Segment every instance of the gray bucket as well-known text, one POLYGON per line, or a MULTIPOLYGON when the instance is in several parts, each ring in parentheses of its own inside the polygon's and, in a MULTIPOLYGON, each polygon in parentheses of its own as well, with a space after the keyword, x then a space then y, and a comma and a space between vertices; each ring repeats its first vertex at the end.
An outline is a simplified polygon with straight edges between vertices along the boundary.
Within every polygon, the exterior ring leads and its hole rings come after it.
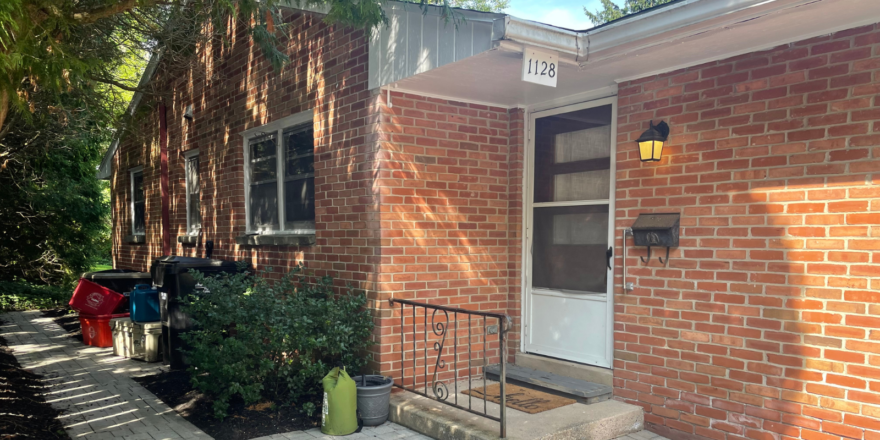
POLYGON ((390 394, 393 383, 393 378, 379 375, 366 375, 365 378, 361 376, 356 376, 352 378, 355 382, 357 387, 357 411, 362 421, 364 426, 375 426, 380 425, 386 421, 388 417, 390 409, 390 394))

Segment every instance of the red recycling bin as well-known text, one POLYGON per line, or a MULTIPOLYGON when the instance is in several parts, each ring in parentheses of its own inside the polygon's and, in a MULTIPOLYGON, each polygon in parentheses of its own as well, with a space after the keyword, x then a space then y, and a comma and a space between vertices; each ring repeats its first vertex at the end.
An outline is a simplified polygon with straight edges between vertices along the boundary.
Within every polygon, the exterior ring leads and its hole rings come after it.
POLYGON ((108 315, 114 312, 123 300, 124 296, 114 291, 86 279, 80 279, 78 284, 69 303, 70 307, 84 314, 91 315, 108 315))
POLYGON ((112 331, 110 327, 110 320, 116 318, 129 317, 129 313, 106 315, 93 315, 81 313, 79 316, 83 338, 83 342, 87 345, 99 347, 113 347, 113 340, 112 331))

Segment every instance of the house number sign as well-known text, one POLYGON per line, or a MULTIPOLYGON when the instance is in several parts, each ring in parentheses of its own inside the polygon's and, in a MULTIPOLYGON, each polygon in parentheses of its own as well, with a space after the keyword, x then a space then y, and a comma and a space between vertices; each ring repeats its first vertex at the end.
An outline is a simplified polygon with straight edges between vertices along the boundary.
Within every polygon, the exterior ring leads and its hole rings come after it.
POLYGON ((523 53, 522 80, 524 81, 552 87, 556 87, 559 72, 558 55, 554 52, 544 51, 526 47, 523 53))

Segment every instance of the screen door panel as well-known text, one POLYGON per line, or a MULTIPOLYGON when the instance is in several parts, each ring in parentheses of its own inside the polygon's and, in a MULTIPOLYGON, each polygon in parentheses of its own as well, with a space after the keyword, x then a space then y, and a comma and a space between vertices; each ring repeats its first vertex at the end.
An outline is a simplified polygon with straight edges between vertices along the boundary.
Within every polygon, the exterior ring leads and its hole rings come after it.
POLYGON ((587 205, 581 206, 535 208, 534 213, 533 276, 532 286, 538 288, 604 294, 606 290, 607 280, 606 265, 590 264, 595 261, 604 262, 606 257, 608 220, 608 205, 587 205))
POLYGON ((530 326, 526 346, 527 351, 610 368, 608 352, 610 286, 607 253, 613 221, 610 198, 613 189, 611 159, 614 132, 612 104, 608 104, 534 118, 534 149, 531 156, 532 196, 530 223, 531 250, 528 305, 530 326))

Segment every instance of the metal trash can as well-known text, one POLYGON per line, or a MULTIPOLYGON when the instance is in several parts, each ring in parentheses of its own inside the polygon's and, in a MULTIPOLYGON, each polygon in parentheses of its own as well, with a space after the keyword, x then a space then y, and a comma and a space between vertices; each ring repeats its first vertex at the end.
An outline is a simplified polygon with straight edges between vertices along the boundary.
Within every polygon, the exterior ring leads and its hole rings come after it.
POLYGON ((179 350, 185 346, 179 335, 193 328, 192 320, 180 309, 180 298, 193 292, 197 289, 205 289, 196 283, 190 271, 195 270, 207 275, 215 275, 238 272, 238 266, 235 262, 205 258, 184 257, 176 256, 165 256, 155 259, 150 270, 152 277, 153 284, 159 291, 159 300, 160 318, 162 325, 161 349, 164 363, 174 369, 185 368, 188 363, 184 354, 179 350))

